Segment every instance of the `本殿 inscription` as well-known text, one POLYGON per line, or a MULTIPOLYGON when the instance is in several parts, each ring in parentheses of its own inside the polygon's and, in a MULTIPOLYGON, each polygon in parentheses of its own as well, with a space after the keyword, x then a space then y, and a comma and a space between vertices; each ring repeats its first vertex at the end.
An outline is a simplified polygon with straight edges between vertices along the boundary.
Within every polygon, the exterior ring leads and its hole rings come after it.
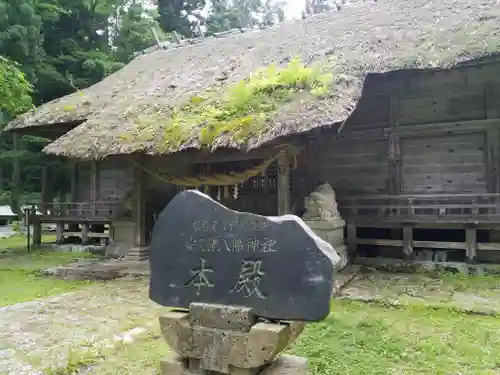
POLYGON ((150 286, 150 298, 159 304, 170 307, 188 308, 190 303, 195 302, 251 307, 256 315, 272 319, 315 321, 323 319, 329 312, 334 265, 340 260, 329 244, 318 237, 297 216, 268 217, 230 210, 197 190, 189 190, 178 194, 160 214, 154 226, 150 250, 151 273, 150 286))

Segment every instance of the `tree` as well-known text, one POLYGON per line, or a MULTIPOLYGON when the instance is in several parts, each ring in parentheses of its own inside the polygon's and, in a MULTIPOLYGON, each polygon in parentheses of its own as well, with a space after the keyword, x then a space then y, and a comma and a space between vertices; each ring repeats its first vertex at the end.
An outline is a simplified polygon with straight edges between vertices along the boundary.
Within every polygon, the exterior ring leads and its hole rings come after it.
POLYGON ((0 55, 0 114, 3 124, 17 114, 24 112, 32 106, 31 99, 32 86, 27 80, 24 74, 19 68, 18 64, 8 60, 0 55))
POLYGON ((36 82, 36 68, 43 54, 41 31, 41 17, 36 12, 35 0, 0 0, 0 54, 9 59, 23 64, 19 67, 25 74, 27 78, 32 84, 36 82))
POLYGON ((283 21, 284 17, 283 4, 279 3, 274 3, 270 0, 266 0, 263 4, 260 0, 214 0, 212 4, 209 15, 206 21, 207 34, 211 34, 238 28, 251 28, 258 25, 267 26, 283 21))
POLYGON ((323 12, 328 10, 331 9, 331 5, 329 1, 330 0, 306 0, 306 13, 309 14, 315 14, 323 12))
POLYGON ((197 22, 193 21, 192 17, 196 18, 197 12, 205 7, 205 0, 158 0, 158 9, 160 26, 164 32, 169 33, 177 32, 185 37, 190 37, 194 35, 195 26, 197 22))
POLYGON ((116 23, 116 36, 113 42, 115 49, 115 55, 120 62, 127 62, 133 57, 134 53, 152 46, 156 42, 153 29, 157 34, 161 34, 158 29, 158 24, 155 18, 155 14, 151 11, 147 11, 142 4, 132 4, 126 9, 122 8, 116 23))

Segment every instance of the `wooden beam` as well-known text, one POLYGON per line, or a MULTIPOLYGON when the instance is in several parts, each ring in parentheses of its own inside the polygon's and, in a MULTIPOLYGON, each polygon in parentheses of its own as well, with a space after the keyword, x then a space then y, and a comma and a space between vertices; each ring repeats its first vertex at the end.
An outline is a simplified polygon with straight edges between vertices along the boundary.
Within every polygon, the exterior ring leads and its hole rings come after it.
MULTIPOLYGON (((500 132, 498 128, 494 127, 495 128, 489 128, 486 133, 487 155, 487 178, 488 192, 492 193, 496 193, 500 192, 500 147, 499 137, 500 139, 500 132)), ((488 119, 494 119, 498 118, 497 107, 497 103, 495 103, 496 95, 497 94, 496 85, 486 84, 484 92, 485 108, 485 117, 488 119)))
POLYGON ((71 164, 70 187, 71 201, 75 203, 78 199, 78 163, 75 162, 71 164))
POLYGON ((500 251, 500 243, 477 243, 477 250, 496 251, 500 251))
MULTIPOLYGON (((401 174, 400 141, 400 137, 396 134, 389 134, 389 153, 388 157, 389 171, 389 180, 388 192, 392 195, 396 195, 400 193, 401 187, 401 174)), ((400 97, 396 94, 392 93, 389 98, 389 124, 391 128, 397 128, 400 124, 399 120, 400 114, 400 97)))
POLYGON ((49 194, 50 196, 49 188, 50 190, 49 183, 49 173, 47 165, 42 167, 41 176, 41 206, 40 208, 42 213, 45 215, 47 214, 47 210, 48 206, 47 203, 51 203, 49 201, 49 194))
POLYGON ((181 165, 222 163, 249 160, 263 160, 275 156, 279 150, 287 145, 279 145, 275 147, 264 147, 244 152, 236 150, 232 150, 222 149, 213 153, 196 150, 190 150, 178 152, 171 155, 160 157, 144 157, 141 161, 145 167, 153 168, 160 163, 164 166, 166 162, 177 166, 181 165))
POLYGON ((93 215, 96 215, 96 203, 98 199, 98 189, 97 162, 93 160, 90 163, 90 195, 91 201, 93 204, 93 215))
POLYGON ((383 129, 383 133, 388 136, 391 134, 396 134, 408 136, 411 135, 432 134, 448 132, 457 133, 464 133, 486 130, 492 127, 500 127, 500 119, 495 118, 493 119, 487 119, 463 121, 440 123, 422 124, 403 126, 383 129))
POLYGON ((63 244, 65 239, 64 232, 65 223, 63 222, 58 222, 56 225, 56 243, 60 245, 61 244, 63 244))
POLYGON ((400 136, 427 135, 447 133, 468 133, 480 131, 486 131, 492 128, 500 128, 500 118, 493 118, 491 119, 485 119, 465 121, 447 122, 424 124, 418 124, 392 127, 388 126, 380 127, 376 129, 357 130, 351 130, 347 126, 343 132, 335 137, 339 142, 343 139, 386 139, 392 134, 396 134, 400 136))
POLYGON ((500 175, 499 173, 500 169, 499 144, 500 132, 498 128, 494 128, 490 129, 486 132, 486 140, 487 148, 486 152, 487 160, 486 164, 487 168, 487 185, 489 193, 500 193, 500 175))
POLYGON ((466 228, 466 255, 468 260, 470 261, 474 261, 477 255, 477 233, 476 228, 466 228))
POLYGON ((355 224, 351 223, 347 223, 347 243, 348 251, 351 256, 352 257, 356 255, 357 249, 358 239, 356 238, 357 236, 357 229, 355 224))
POLYGON ((83 245, 87 245, 88 244, 90 239, 89 235, 90 229, 90 224, 88 223, 82 223, 81 226, 81 240, 83 245))
POLYGON ((400 141, 400 137, 396 135, 391 135, 389 138, 389 146, 388 165, 389 169, 388 172, 389 176, 388 180, 389 184, 388 189, 390 195, 396 195, 400 194, 401 190, 401 178, 402 180, 401 172, 400 141))
POLYGON ((42 234, 42 228, 41 223, 39 220, 35 220, 34 222, 33 220, 33 245, 39 245, 41 244, 42 234))
POLYGON ((403 245, 403 240, 381 239, 372 239, 360 238, 356 238, 355 243, 355 244, 372 245, 383 246, 387 246, 402 247, 403 245))
MULTIPOLYGON (((20 180, 21 176, 20 165, 20 158, 16 155, 13 160, 13 166, 11 198, 11 208, 14 213, 19 214, 20 210, 19 203, 20 195, 20 180)), ((15 152, 20 151, 20 135, 17 133, 13 133, 13 149, 15 152)))
POLYGON ((132 211, 134 224, 134 239, 135 241, 134 246, 138 248, 146 246, 146 221, 145 186, 145 174, 140 166, 135 166, 134 171, 134 186, 133 207, 132 211))
MULTIPOLYGON (((405 240, 378 239, 370 239, 358 238, 355 243, 360 244, 382 246, 404 247, 406 246, 413 251, 414 247, 423 248, 448 249, 466 249, 466 243, 462 242, 453 242, 431 241, 411 241, 411 244, 408 238, 405 240)), ((412 254, 404 252, 408 255, 412 254)))
POLYGON ((484 92, 485 106, 485 118, 490 119, 498 118, 497 108, 496 100, 498 96, 497 85, 499 84, 486 83, 484 92))
POLYGON ((290 213, 290 206, 291 202, 290 193, 290 158, 288 153, 286 153, 277 159, 278 164, 278 187, 277 191, 278 205, 278 215, 282 215, 290 213))
POLYGON ((413 241, 413 227, 411 226, 405 225, 407 226, 403 226, 403 250, 406 256, 408 257, 412 255, 414 242, 413 241))
MULTIPOLYGON (((364 91, 370 95, 381 95, 395 93, 399 93, 403 94, 414 88, 415 82, 421 89, 424 88, 419 82, 432 80, 432 84, 428 91, 435 91, 440 89, 439 86, 443 86, 443 90, 446 90, 450 82, 456 82, 460 79, 457 74, 462 76, 467 75, 467 85, 482 85, 492 81, 492 75, 498 71, 498 58, 492 57, 486 59, 475 60, 464 62, 451 69, 442 68, 428 69, 415 69, 395 71, 383 74, 369 74, 365 81, 364 91), (445 80, 444 86, 442 81, 445 80)), ((430 87, 427 83, 425 86, 430 87)))

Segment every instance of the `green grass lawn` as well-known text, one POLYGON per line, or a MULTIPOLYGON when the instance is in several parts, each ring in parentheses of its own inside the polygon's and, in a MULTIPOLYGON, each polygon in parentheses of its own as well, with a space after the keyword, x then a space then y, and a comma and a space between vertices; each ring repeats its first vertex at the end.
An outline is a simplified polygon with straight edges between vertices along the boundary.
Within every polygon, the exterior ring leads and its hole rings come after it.
MULTIPOLYGON (((83 281, 67 281, 40 275, 39 270, 41 269, 70 263, 79 259, 92 257, 91 253, 71 253, 55 252, 48 250, 35 250, 28 252, 27 247, 26 236, 16 235, 11 237, 0 240, 0 306, 4 306, 70 291, 72 291, 89 284, 83 281)), ((55 240, 52 236, 46 236, 42 239, 46 242, 55 240)))
POLYGON ((393 308, 378 304, 369 304, 361 302, 335 301, 332 308, 332 314, 324 322, 310 326, 292 349, 293 354, 304 356, 309 359, 312 375, 353 374, 417 374, 421 375, 456 374, 498 374, 500 370, 500 320, 495 317, 469 315, 446 309, 430 309, 418 307, 393 308))
MULTIPOLYGON (((386 375, 390 374, 421 375, 475 374, 480 375, 494 375, 500 373, 500 321, 497 317, 473 315, 462 313, 447 309, 434 309, 412 306, 397 308, 375 303, 369 303, 340 300, 335 300, 332 305, 332 313, 324 322, 309 325, 293 346, 289 349, 288 353, 306 357, 309 361, 310 375, 386 375)), ((109 375, 119 374, 126 375, 141 373, 152 374, 159 367, 159 362, 169 350, 159 332, 155 331, 145 334, 132 344, 121 344, 112 355, 107 355, 91 367, 90 374, 109 375)))

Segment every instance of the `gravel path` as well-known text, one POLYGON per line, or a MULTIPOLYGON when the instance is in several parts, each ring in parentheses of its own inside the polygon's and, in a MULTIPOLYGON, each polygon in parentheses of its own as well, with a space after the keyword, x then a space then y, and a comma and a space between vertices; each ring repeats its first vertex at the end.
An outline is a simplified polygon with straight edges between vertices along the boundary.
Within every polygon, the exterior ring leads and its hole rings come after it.
POLYGON ((121 280, 114 281, 92 286, 76 292, 56 296, 36 301, 8 306, 0 309, 0 374, 24 375, 42 374, 44 369, 66 364, 73 352, 86 346, 108 346, 119 340, 123 340, 123 335, 130 331, 140 331, 141 327, 155 324, 162 308, 148 300, 147 280, 121 280))

